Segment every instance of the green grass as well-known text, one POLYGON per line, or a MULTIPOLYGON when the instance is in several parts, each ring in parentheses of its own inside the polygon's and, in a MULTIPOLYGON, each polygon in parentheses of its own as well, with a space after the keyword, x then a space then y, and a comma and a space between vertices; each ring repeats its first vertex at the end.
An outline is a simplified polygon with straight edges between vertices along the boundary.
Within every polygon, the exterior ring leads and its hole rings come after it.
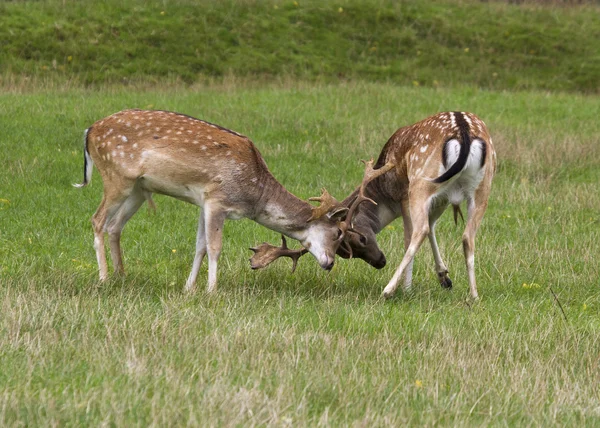
MULTIPOLYGON (((599 98, 531 92, 508 93, 465 89, 402 88, 391 84, 299 85, 248 86, 237 84, 189 88, 45 91, 0 95, 2 162, 0 181, 0 425, 274 425, 278 426, 329 425, 389 426, 414 425, 600 425, 599 317, 600 199, 599 98), (323 185, 338 199, 348 194, 362 177, 360 159, 375 156, 394 130, 441 110, 475 111, 489 125, 500 160, 487 214, 477 239, 476 266, 481 302, 468 304, 468 287, 461 246, 462 227, 455 227, 448 212, 440 220, 437 237, 456 287, 449 293, 437 285, 430 248, 424 244, 415 261, 414 292, 386 302, 379 295, 402 257, 402 221, 396 221, 378 236, 390 263, 379 272, 358 261, 339 260, 332 272, 321 271, 313 257, 306 256, 293 276, 290 261, 280 261, 259 272, 250 270, 248 247, 265 240, 276 242, 278 235, 247 220, 226 223, 217 294, 188 296, 181 291, 192 262, 198 209, 190 205, 158 195, 156 215, 140 209, 122 235, 128 277, 99 285, 89 220, 101 198, 101 179, 95 172, 91 187, 76 190, 69 185, 82 179, 82 130, 101 117, 128 107, 150 107, 184 112, 244 133, 255 142, 277 179, 303 199, 317 194, 323 185), (564 308, 565 320, 550 287, 564 308)), ((200 289, 206 285, 206 266, 199 276, 200 289)))
POLYGON ((490 89, 540 89, 597 93, 600 86, 600 8, 592 3, 577 7, 566 7, 508 4, 504 2, 448 1, 341 0, 337 1, 239 0, 210 1, 168 0, 157 2, 112 0, 80 1, 43 0, 0 3, 0 82, 5 86, 17 81, 24 85, 29 80, 69 81, 87 85, 143 81, 157 83, 175 79, 190 84, 231 75, 267 81, 288 77, 325 82, 344 80, 374 80, 431 87, 467 84, 490 89))

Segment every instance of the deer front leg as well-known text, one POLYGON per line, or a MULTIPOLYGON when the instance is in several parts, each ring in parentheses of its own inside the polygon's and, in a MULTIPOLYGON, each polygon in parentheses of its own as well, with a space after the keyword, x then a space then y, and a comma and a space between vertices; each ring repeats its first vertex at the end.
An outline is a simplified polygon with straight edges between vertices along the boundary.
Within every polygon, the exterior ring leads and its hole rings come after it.
MULTIPOLYGON (((395 293, 400 279, 405 272, 412 276, 412 266, 416 252, 417 252, 426 236, 429 234, 429 227, 426 207, 427 203, 420 203, 418 207, 411 209, 412 234, 410 240, 410 244, 407 249, 400 265, 397 269, 393 277, 383 291, 383 296, 386 298, 391 298, 395 293)), ((408 290, 405 283, 405 290, 408 290)))
POLYGON ((205 204, 204 208, 205 222, 205 230, 207 246, 208 260, 208 283, 207 292, 211 293, 216 290, 217 278, 217 264, 222 248, 222 237, 224 222, 226 218, 226 212, 217 207, 212 207, 208 204, 205 204))
POLYGON ((435 234, 435 226, 438 219, 448 206, 446 204, 433 208, 429 215, 429 229, 430 227, 429 239, 435 262, 435 267, 438 278, 442 287, 448 289, 452 288, 452 282, 448 275, 448 270, 441 257, 435 234))
POLYGON ((204 210, 201 208, 198 224, 195 255, 191 272, 186 282, 185 289, 186 292, 194 292, 196 289, 196 281, 198 273, 207 250, 206 239, 206 232, 204 215, 204 210))

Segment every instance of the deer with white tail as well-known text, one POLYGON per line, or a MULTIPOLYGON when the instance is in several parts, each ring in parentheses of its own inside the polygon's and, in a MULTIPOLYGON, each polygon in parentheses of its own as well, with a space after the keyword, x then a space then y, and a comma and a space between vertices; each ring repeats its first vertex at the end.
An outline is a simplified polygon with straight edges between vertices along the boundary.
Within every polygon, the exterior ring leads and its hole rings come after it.
POLYGON ((453 287, 447 268, 442 259, 435 235, 435 223, 448 206, 453 205, 455 223, 458 214, 462 215, 459 204, 466 202, 467 220, 462 238, 471 298, 478 299, 474 265, 475 236, 485 213, 496 167, 496 154, 486 124, 474 114, 461 112, 443 112, 415 124, 398 129, 385 144, 374 168, 394 164, 393 169, 358 189, 336 206, 351 206, 357 198, 366 197, 372 200, 374 204, 364 204, 352 218, 351 225, 337 254, 345 258, 360 258, 379 269, 386 265, 386 259, 376 242, 376 234, 398 217, 403 217, 405 254, 394 275, 385 288, 383 294, 388 299, 396 293, 400 279, 404 277, 404 289, 409 290, 412 283, 412 273, 414 258, 424 239, 428 237, 433 253, 436 271, 440 284, 447 289, 453 287))
MULTIPOLYGON (((336 252, 344 237, 344 226, 348 208, 337 205, 315 207, 291 194, 274 178, 256 147, 248 138, 233 131, 186 115, 163 111, 125 110, 94 123, 85 133, 84 162, 84 181, 75 187, 87 186, 92 176, 92 166, 96 165, 104 183, 104 196, 93 218, 94 243, 101 281, 109 276, 103 234, 108 233, 111 258, 115 272, 124 273, 120 241, 122 228, 146 200, 152 206, 152 193, 168 195, 201 207, 193 265, 185 286, 186 291, 194 291, 197 276, 204 257, 208 253, 208 292, 214 291, 217 283, 217 263, 222 247, 222 233, 225 219, 249 218, 271 229, 299 241, 305 249, 315 257, 322 268, 329 270, 333 267, 336 252)), ((287 250, 289 254, 306 250, 287 250)), ((326 193, 317 200, 326 201, 326 193)))

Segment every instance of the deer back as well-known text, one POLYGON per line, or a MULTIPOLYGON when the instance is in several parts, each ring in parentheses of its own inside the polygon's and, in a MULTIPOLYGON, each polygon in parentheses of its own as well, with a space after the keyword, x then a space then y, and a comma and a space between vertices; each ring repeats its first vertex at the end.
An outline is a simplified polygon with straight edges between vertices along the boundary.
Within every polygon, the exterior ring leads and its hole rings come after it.
POLYGON ((115 184, 119 181, 137 181, 148 191, 165 194, 201 205, 205 198, 217 197, 225 204, 240 206, 253 204, 263 193, 266 180, 272 177, 256 147, 247 137, 214 124, 177 113, 161 111, 127 110, 112 115, 93 124, 87 134, 88 150, 105 183, 115 184))

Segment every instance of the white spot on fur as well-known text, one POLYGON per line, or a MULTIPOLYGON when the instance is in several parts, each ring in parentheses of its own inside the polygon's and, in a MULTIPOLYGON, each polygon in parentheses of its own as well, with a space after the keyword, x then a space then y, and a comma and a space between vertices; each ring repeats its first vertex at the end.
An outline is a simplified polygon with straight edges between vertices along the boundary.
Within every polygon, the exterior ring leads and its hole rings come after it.
POLYGON ((139 147, 138 146, 137 142, 136 144, 135 142, 132 147, 135 148, 139 147))
POLYGON ((423 153, 427 150, 428 146, 429 145, 425 145, 421 147, 420 152, 423 153))

